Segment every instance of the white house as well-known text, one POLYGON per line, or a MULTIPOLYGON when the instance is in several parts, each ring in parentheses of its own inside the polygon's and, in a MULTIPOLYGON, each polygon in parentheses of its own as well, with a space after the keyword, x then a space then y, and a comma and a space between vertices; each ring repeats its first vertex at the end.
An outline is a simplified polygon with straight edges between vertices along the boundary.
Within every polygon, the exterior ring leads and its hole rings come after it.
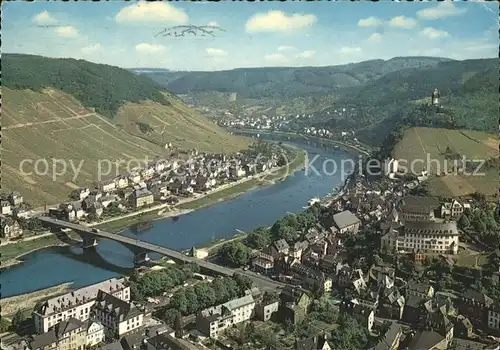
POLYGON ((93 347, 104 341, 105 337, 104 331, 104 327, 100 322, 96 321, 89 321, 87 325, 87 327, 86 346, 91 347, 93 347))
POLYGON ((119 338, 126 334, 142 327, 144 320, 144 313, 131 302, 123 300, 118 297, 101 290, 99 290, 97 297, 93 306, 92 307, 92 316, 99 320, 105 328, 105 334, 112 338, 119 338))
POLYGON ((50 328, 63 321, 73 317, 82 321, 87 321, 90 317, 91 309, 96 300, 99 290, 104 290, 125 301, 130 300, 130 287, 125 286, 123 279, 116 279, 114 278, 89 286, 49 299, 39 306, 32 314, 36 332, 41 333, 46 333, 50 328))
POLYGON ((1 201, 1 214, 4 215, 8 215, 12 214, 11 206, 10 202, 6 201, 1 201))
POLYGON ((223 304, 203 310, 196 316, 196 325, 198 330, 212 338, 218 338, 219 332, 220 332, 236 324, 249 320, 253 315, 255 307, 255 301, 250 293, 243 297, 235 299, 223 304))

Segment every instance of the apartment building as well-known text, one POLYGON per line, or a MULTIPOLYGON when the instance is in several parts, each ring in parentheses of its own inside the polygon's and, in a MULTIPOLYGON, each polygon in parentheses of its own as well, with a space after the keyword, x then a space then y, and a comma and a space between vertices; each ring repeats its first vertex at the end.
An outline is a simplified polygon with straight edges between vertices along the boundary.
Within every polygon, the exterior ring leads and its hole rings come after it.
POLYGON ((433 197, 415 196, 406 196, 401 202, 399 208, 399 218, 402 223, 411 222, 431 222, 436 219, 435 212, 439 207, 440 203, 438 199, 433 197))
POLYGON ((138 329, 143 326, 144 318, 144 313, 131 302, 123 300, 118 297, 106 292, 100 289, 92 309, 92 316, 96 319, 100 321, 105 328, 105 334, 110 338, 118 338, 130 332, 138 329))
POLYGON ((104 291, 122 300, 126 301, 130 301, 130 287, 126 286, 123 279, 117 279, 113 278, 87 287, 82 288, 48 300, 39 306, 33 313, 34 326, 37 333, 45 333, 58 324, 63 321, 73 318, 77 319, 81 321, 85 321, 89 319, 92 307, 95 303, 99 291, 104 291))
POLYGON ((398 230, 391 230, 381 237, 381 245, 387 249, 399 251, 421 251, 425 253, 452 254, 457 254, 459 245, 459 234, 456 223, 457 222, 451 221, 449 222, 407 222, 404 227, 398 230))
POLYGON ((496 306, 492 307, 488 310, 488 327, 492 330, 499 332, 500 330, 500 308, 497 304, 496 306))
POLYGON ((73 317, 70 318, 59 323, 48 332, 41 334, 35 336, 31 343, 31 349, 36 350, 81 350, 85 349, 86 343, 86 336, 87 334, 85 324, 81 321, 73 317))
POLYGON ((226 303, 203 310, 196 316, 196 326, 199 331, 213 338, 218 338, 219 332, 220 332, 234 325, 250 319, 253 315, 255 307, 255 301, 251 294, 249 294, 240 298, 232 300, 226 303))

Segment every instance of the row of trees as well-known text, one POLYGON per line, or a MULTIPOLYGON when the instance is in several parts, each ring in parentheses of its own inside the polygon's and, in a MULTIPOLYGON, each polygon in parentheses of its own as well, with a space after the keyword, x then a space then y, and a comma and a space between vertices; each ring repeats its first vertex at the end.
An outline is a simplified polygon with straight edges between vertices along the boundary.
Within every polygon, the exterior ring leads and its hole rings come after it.
POLYGON ((290 214, 276 221, 269 231, 271 240, 274 241, 281 239, 285 239, 289 244, 293 244, 296 241, 298 232, 302 232, 317 223, 321 218, 321 207, 318 205, 314 205, 303 212, 299 214, 290 214))
POLYGON ((498 247, 500 244, 500 211, 497 207, 484 203, 473 210, 462 215, 458 223, 462 229, 476 233, 481 241, 485 244, 492 247, 498 247))
POLYGON ((203 283, 199 283, 194 286, 181 289, 174 293, 167 308, 164 311, 162 317, 167 324, 173 324, 178 314, 185 315, 195 314, 200 311, 209 307, 221 304, 235 298, 243 296, 246 290, 252 288, 252 282, 248 277, 237 274, 231 277, 215 278, 211 284, 203 283))
POLYGON ((148 297, 160 296, 165 291, 182 284, 188 279, 192 277, 194 273, 199 271, 199 266, 195 264, 188 264, 180 267, 174 266, 169 266, 164 269, 157 271, 151 271, 144 274, 143 275, 133 274, 130 279, 131 294, 133 299, 142 300, 148 297))
POLYGON ((44 230, 44 228, 41 222, 38 218, 23 218, 21 217, 17 219, 20 226, 23 230, 28 230, 34 232, 39 232, 44 230))

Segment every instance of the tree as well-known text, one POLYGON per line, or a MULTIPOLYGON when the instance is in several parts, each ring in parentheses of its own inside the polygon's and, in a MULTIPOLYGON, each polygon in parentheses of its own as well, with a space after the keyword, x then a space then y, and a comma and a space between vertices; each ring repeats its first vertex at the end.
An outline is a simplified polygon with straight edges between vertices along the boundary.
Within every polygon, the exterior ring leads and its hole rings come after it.
POLYGON ((217 300, 215 292, 211 285, 205 284, 199 284, 195 285, 194 290, 197 296, 198 304, 200 308, 204 309, 211 306, 215 304, 217 300))
POLYGON ((458 223, 461 228, 468 229, 470 225, 470 222, 467 216, 465 214, 461 216, 458 222, 458 223))
POLYGON ((168 325, 172 327, 173 326, 175 326, 175 322, 177 318, 178 315, 180 315, 180 312, 177 310, 173 308, 166 308, 162 317, 163 321, 168 325))
POLYGON ((198 297, 195 291, 192 287, 185 289, 185 293, 187 304, 187 312, 188 314, 192 314, 196 312, 199 308, 198 297))
POLYGON ((234 273, 233 278, 237 285, 239 294, 243 294, 248 290, 252 288, 253 283, 251 279, 247 276, 243 275, 239 273, 234 273))
POLYGON ((226 289, 223 278, 216 278, 211 284, 211 286, 214 291, 214 292, 216 299, 216 303, 219 304, 229 299, 229 291, 226 289))
POLYGON ((178 338, 182 338, 183 336, 183 326, 184 328, 183 322, 183 318, 181 314, 179 313, 177 313, 174 323, 175 336, 178 338))
POLYGON ((24 315, 20 309, 18 309, 12 318, 11 323, 12 324, 12 328, 17 331, 20 327, 25 319, 24 315))
POLYGON ((246 240, 247 245, 252 248, 259 250, 260 250, 266 247, 270 244, 270 238, 268 234, 264 235, 265 234, 260 234, 255 232, 251 232, 248 236, 246 240))
POLYGON ((367 348, 368 341, 368 337, 367 330, 361 326, 359 324, 356 320, 349 316, 343 315, 339 321, 339 327, 333 330, 329 342, 332 346, 335 349, 354 350, 367 348))
POLYGON ((246 247, 242 242, 228 242, 221 247, 218 252, 218 255, 222 262, 231 266, 243 266, 247 265, 250 261, 252 254, 251 248, 246 247))
POLYGON ((10 329, 11 325, 11 323, 4 318, 0 319, 0 332, 6 332, 10 329))
POLYGON ((182 314, 187 314, 188 308, 188 303, 185 292, 182 290, 178 290, 172 297, 170 301, 170 306, 175 309, 179 311, 182 314))

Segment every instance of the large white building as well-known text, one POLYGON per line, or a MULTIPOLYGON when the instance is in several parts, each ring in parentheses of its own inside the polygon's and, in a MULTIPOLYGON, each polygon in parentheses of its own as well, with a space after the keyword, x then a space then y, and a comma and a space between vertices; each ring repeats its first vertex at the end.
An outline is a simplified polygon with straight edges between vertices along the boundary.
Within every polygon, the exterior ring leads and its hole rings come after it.
POLYGON ((403 228, 397 229, 391 228, 381 239, 381 245, 389 250, 403 251, 407 252, 420 251, 424 253, 457 254, 459 245, 459 234, 455 221, 441 223, 437 222, 407 222, 403 228))
POLYGON ((144 317, 144 313, 132 303, 121 299, 107 292, 100 290, 96 299, 95 303, 92 308, 92 315, 95 319, 99 320, 106 329, 105 334, 110 338, 119 338, 125 334, 143 327, 144 317))
POLYGON ((92 307, 95 303, 99 291, 101 290, 125 301, 130 301, 130 287, 126 286, 123 279, 117 279, 113 278, 96 284, 73 291, 57 297, 52 298, 43 303, 40 307, 33 311, 33 317, 36 333, 46 333, 53 327, 63 321, 72 317, 81 321, 85 321, 89 319, 92 307))
POLYGON ((250 319, 253 315, 255 307, 255 301, 251 294, 248 294, 240 298, 235 299, 223 304, 203 310, 196 316, 196 326, 199 331, 213 338, 217 338, 220 332, 234 325, 250 319))
POLYGON ((440 204, 438 199, 434 197, 414 196, 407 196, 400 202, 399 213, 399 218, 402 223, 409 222, 431 222, 436 220, 435 211, 439 208, 440 204))

